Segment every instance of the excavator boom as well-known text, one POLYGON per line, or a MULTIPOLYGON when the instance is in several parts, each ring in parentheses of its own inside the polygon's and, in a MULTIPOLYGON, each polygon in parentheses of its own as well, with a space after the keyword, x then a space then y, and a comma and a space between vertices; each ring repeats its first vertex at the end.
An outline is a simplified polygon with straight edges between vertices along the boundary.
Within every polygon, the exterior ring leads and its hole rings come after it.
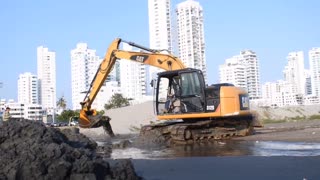
POLYGON ((121 40, 122 39, 115 39, 111 44, 102 62, 99 67, 97 72, 94 77, 89 90, 82 104, 84 105, 82 109, 90 110, 91 106, 103 83, 112 70, 117 59, 132 60, 132 61, 149 65, 165 70, 173 70, 184 69, 185 67, 181 60, 174 56, 170 54, 163 54, 156 50, 150 49, 134 43, 121 40), (153 53, 141 52, 135 52, 120 50, 119 46, 121 42, 124 42, 135 47, 148 51, 153 53))
MULTIPOLYGON (((97 112, 93 109, 90 108, 95 99, 101 87, 112 70, 117 59, 129 60, 149 65, 163 69, 169 71, 171 70, 184 69, 185 67, 181 60, 174 56, 170 54, 163 54, 160 50, 156 50, 150 49, 134 43, 125 41, 121 39, 117 38, 110 45, 103 60, 100 65, 90 85, 90 89, 88 91, 82 103, 81 101, 82 108, 80 112, 80 118, 79 123, 80 127, 85 128, 90 128, 102 125, 99 122, 102 117, 98 116, 97 112), (121 42, 123 42, 140 49, 147 52, 141 52, 125 51, 119 49, 121 42)), ((111 119, 107 117, 106 119, 111 119)))

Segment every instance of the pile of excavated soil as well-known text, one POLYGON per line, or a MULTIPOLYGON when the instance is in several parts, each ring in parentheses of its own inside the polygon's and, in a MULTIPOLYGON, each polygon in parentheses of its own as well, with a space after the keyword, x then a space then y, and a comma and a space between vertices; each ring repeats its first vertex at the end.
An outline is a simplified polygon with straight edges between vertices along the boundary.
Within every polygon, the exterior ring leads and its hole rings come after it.
POLYGON ((84 179, 141 179, 135 172, 131 160, 114 160, 106 161, 100 156, 96 154, 97 144, 75 130, 68 129, 62 130, 46 127, 41 123, 25 120, 10 120, 0 125, 0 179, 75 179, 79 180, 84 179))

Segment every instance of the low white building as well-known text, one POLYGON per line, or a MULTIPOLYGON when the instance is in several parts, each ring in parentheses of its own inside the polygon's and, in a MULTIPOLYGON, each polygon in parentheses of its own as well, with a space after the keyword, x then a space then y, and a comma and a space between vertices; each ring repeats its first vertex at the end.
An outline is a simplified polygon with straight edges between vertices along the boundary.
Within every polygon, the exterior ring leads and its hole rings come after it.
POLYGON ((305 105, 309 105, 320 104, 320 97, 312 95, 308 95, 304 97, 304 103, 305 105))
POLYGON ((26 104, 10 101, 4 105, 6 106, 4 107, 9 107, 10 109, 10 114, 12 118, 19 119, 25 119, 39 121, 43 121, 43 115, 45 114, 41 105, 37 104, 26 104))
POLYGON ((219 74, 220 82, 223 83, 231 83, 238 87, 243 87, 241 88, 247 89, 247 83, 246 70, 245 66, 239 63, 237 57, 235 57, 227 59, 225 64, 219 66, 219 74))
POLYGON ((279 80, 275 82, 269 82, 265 83, 262 87, 263 97, 264 102, 263 105, 266 106, 274 106, 281 107, 286 106, 307 105, 320 104, 320 100, 319 97, 311 95, 307 95, 298 93, 296 93, 294 89, 295 85, 282 80, 279 80))

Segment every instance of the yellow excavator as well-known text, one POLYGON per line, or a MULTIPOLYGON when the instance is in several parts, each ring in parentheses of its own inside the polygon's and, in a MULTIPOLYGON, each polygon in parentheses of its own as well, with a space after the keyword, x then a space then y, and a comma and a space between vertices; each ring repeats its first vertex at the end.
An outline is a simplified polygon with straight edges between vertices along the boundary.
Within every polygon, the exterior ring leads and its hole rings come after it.
POLYGON ((220 139, 235 136, 244 136, 252 133, 255 119, 253 113, 249 108, 249 97, 247 92, 243 89, 227 83, 215 84, 208 86, 205 83, 202 71, 197 69, 187 68, 180 59, 169 53, 163 53, 163 50, 158 50, 152 49, 130 42, 117 38, 111 44, 91 83, 90 88, 81 104, 82 108, 80 112, 79 125, 82 128, 88 128, 103 127, 110 136, 114 136, 110 123, 110 118, 107 116, 98 115, 95 109, 90 108, 93 102, 102 85, 113 68, 116 60, 128 60, 160 68, 164 70, 158 74, 157 79, 152 80, 151 85, 154 90, 154 106, 158 121, 163 119, 162 123, 146 125, 141 128, 140 135, 147 135, 156 134, 172 141, 183 142, 192 142, 205 139, 220 139), (126 43, 142 51, 127 51, 119 49, 121 43, 126 43))

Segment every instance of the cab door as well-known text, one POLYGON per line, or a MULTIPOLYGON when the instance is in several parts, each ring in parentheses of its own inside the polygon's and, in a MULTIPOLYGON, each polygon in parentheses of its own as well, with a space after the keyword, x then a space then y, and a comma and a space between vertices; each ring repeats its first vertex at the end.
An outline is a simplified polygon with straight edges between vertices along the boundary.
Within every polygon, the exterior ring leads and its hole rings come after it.
POLYGON ((206 103, 205 100, 205 85, 203 75, 201 71, 197 70, 191 70, 189 71, 183 71, 179 73, 181 78, 181 92, 180 96, 181 104, 181 109, 182 113, 195 113, 204 112, 206 108, 204 108, 206 103))

